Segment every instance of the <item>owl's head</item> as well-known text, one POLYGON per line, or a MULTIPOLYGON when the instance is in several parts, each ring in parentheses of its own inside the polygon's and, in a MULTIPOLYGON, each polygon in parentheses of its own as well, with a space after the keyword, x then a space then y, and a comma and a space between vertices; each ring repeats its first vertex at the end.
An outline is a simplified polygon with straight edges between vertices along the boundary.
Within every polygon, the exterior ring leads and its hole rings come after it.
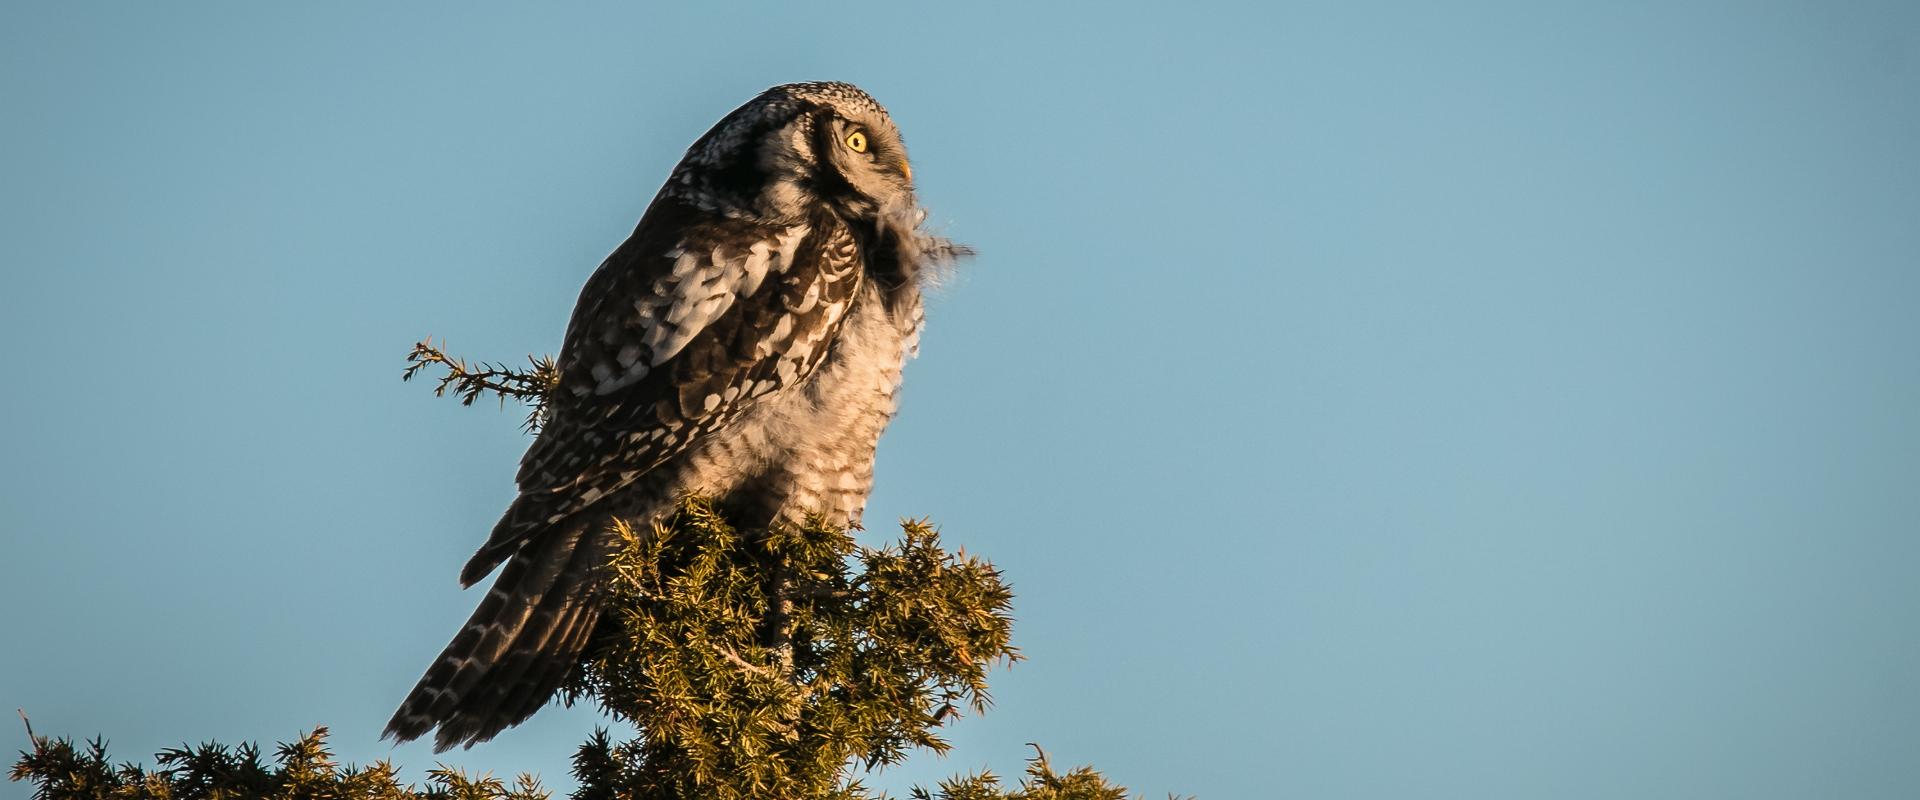
POLYGON ((669 181, 665 191, 688 203, 723 214, 772 220, 800 218, 822 204, 854 220, 905 215, 914 209, 911 171, 903 140, 884 108, 863 90, 845 82, 793 83, 772 88, 727 115, 691 147, 669 181))

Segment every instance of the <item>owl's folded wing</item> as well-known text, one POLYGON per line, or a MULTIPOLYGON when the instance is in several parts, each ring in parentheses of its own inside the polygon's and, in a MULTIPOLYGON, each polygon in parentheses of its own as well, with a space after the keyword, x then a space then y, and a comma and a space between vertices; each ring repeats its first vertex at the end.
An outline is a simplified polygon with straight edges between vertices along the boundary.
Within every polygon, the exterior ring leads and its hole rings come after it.
POLYGON ((589 278, 576 307, 558 364, 562 377, 540 434, 523 458, 517 478, 521 494, 462 573, 463 584, 476 581, 546 527, 589 508, 688 447, 695 439, 726 427, 761 399, 804 380, 826 355, 862 280, 859 247, 851 232, 830 216, 783 228, 716 217, 664 199, 650 208, 631 237, 589 278))

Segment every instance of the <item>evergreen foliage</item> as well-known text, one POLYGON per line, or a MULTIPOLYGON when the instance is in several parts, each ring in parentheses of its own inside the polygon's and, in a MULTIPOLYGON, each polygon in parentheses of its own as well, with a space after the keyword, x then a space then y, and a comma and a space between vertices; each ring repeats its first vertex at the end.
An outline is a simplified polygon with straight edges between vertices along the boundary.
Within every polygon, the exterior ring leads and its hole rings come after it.
MULTIPOLYGON (((965 710, 982 711, 989 705, 987 670, 1020 657, 1011 643, 1010 590, 991 563, 944 547, 926 522, 904 522, 901 539, 879 548, 861 547, 850 531, 816 521, 764 531, 736 531, 705 499, 689 498, 674 517, 644 535, 615 522, 624 544, 613 557, 608 619, 566 697, 571 702, 588 696, 637 727, 637 739, 617 743, 603 730, 595 732, 574 754, 575 800, 745 800, 749 798, 876 800, 857 778, 860 771, 903 761, 913 749, 948 750, 937 730, 965 710)), ((334 800, 543 800, 551 795, 529 775, 510 783, 441 766, 429 771, 425 786, 402 785, 386 760, 364 768, 334 763, 323 727, 278 748, 270 761, 253 744, 185 746, 156 754, 153 769, 109 762, 104 742, 33 736, 15 766, 10 779, 33 782, 38 800, 244 800, 255 798, 334 800)), ((1015 788, 987 772, 911 791, 916 800, 1122 800, 1127 794, 1087 767, 1057 774, 1039 751, 1015 788)), ((435 393, 453 392, 467 405, 488 392, 529 403, 528 427, 536 427, 554 382, 551 360, 535 359, 527 372, 482 363, 477 370, 423 342, 415 346, 405 378, 435 363, 448 369, 435 393)))
POLYGON ((506 400, 513 399, 527 404, 530 410, 522 428, 531 433, 537 432, 544 419, 547 399, 560 381, 558 368, 552 357, 528 357, 530 369, 516 370, 499 363, 480 362, 470 367, 465 360, 449 355, 433 345, 430 337, 416 344, 406 358, 408 365, 402 373, 402 381, 412 380, 420 371, 437 364, 447 371, 438 381, 434 390, 435 396, 456 395, 463 406, 471 406, 484 394, 493 393, 503 406, 506 400))
POLYGON ((473 777, 457 769, 441 767, 429 771, 427 785, 421 789, 397 782, 395 767, 385 760, 363 768, 335 763, 326 745, 327 728, 321 727, 293 742, 279 745, 271 764, 252 743, 232 747, 215 743, 164 750, 156 755, 154 770, 130 764, 114 765, 109 761, 104 740, 96 738, 79 747, 71 739, 32 736, 33 751, 23 753, 9 774, 12 781, 32 780, 35 800, 248 800, 256 797, 295 800, 545 800, 551 795, 530 776, 522 774, 511 786, 489 775, 473 777))
POLYGON ((995 661, 1012 661, 1010 591, 989 563, 941 549, 937 534, 924 523, 908 522, 901 540, 880 550, 860 547, 849 531, 818 522, 743 536, 701 499, 686 502, 675 519, 644 537, 617 525, 626 544, 614 561, 618 634, 596 644, 575 692, 596 696, 604 707, 640 726, 641 736, 631 747, 613 748, 602 739, 589 743, 575 762, 640 798, 833 797, 850 760, 870 766, 900 762, 911 748, 947 749, 935 730, 962 708, 983 709, 988 701, 985 672, 995 661))

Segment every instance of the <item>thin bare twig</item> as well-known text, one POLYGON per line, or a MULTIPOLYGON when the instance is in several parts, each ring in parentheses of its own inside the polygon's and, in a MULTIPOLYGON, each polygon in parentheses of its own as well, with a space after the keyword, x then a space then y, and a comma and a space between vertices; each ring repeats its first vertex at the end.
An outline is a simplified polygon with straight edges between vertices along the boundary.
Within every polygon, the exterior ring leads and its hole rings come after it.
POLYGON ((746 661, 733 650, 725 645, 717 643, 710 643, 714 650, 738 667, 763 677, 774 677, 772 673, 765 668, 746 661))

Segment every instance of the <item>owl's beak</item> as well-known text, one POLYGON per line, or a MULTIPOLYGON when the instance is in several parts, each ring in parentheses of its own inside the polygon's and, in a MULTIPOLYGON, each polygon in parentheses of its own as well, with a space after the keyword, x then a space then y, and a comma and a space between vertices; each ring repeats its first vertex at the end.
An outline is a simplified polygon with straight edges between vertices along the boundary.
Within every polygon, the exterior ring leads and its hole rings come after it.
POLYGON ((907 180, 911 183, 912 177, 912 172, 909 163, 904 159, 900 160, 898 165, 900 170, 907 180))

